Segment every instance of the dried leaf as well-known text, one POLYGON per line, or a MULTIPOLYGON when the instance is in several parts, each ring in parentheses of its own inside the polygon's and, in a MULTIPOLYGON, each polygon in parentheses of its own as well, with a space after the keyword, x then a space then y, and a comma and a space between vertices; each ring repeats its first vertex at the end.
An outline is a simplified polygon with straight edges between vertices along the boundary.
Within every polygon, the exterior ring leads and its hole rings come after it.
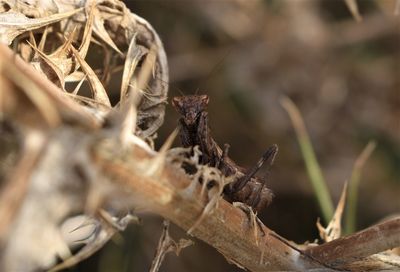
POLYGON ((111 108, 111 103, 105 90, 101 82, 98 78, 97 76, 91 68, 86 62, 80 55, 78 51, 72 46, 71 45, 71 49, 75 57, 82 68, 82 70, 86 73, 90 87, 92 91, 94 100, 100 104, 101 105, 106 106, 106 108, 111 108))
POLYGON ((71 16, 81 11, 84 8, 80 8, 72 11, 67 12, 63 13, 50 15, 51 16, 36 19, 32 19, 25 16, 23 14, 11 11, 4 13, 0 14, 0 42, 10 45, 13 40, 19 35, 28 31, 40 28, 53 23, 58 22, 71 16))
POLYGON ((140 48, 140 47, 136 45, 136 36, 134 36, 131 41, 128 50, 124 65, 121 88, 120 97, 121 101, 123 101, 126 95, 129 86, 134 73, 135 69, 136 69, 140 59, 142 58, 144 54, 140 48))
POLYGON ((63 73, 59 66, 48 56, 40 50, 32 45, 31 46, 35 52, 41 59, 44 63, 46 65, 41 65, 41 61, 36 62, 36 61, 31 63, 37 70, 42 72, 48 79, 56 85, 63 90, 64 90, 65 82, 63 73))
POLYGON ((87 15, 87 19, 80 47, 79 47, 78 51, 80 55, 83 59, 86 57, 91 40, 93 28, 95 10, 95 6, 94 2, 93 2, 87 15))
POLYGON ((96 7, 94 11, 94 16, 93 29, 96 35, 100 38, 108 45, 115 50, 118 54, 122 55, 124 54, 120 51, 111 38, 108 33, 104 26, 104 20, 103 15, 96 7))
MULTIPOLYGON (((13 88, 0 88, 0 97, 5 97, 9 99, 13 98, 20 103, 11 107, 23 107, 23 111, 15 109, 7 109, 7 103, 2 103, 2 110, 9 111, 16 115, 22 115, 27 111, 26 104, 21 104, 27 100, 19 97, 21 91, 28 97, 30 102, 40 114, 40 125, 45 124, 51 126, 56 126, 60 123, 61 117, 85 126, 95 128, 99 125, 98 120, 87 111, 82 111, 82 107, 70 99, 66 98, 55 85, 31 66, 13 53, 11 49, 4 45, 0 45, 0 80, 2 77, 14 84, 13 88), (18 92, 12 91, 17 90, 18 92)), ((32 112, 30 115, 29 125, 37 125, 32 123, 32 112)), ((3 81, 2 84, 8 83, 3 81)))
POLYGON ((11 81, 21 90, 40 113, 43 119, 48 125, 52 127, 56 126, 60 123, 61 119, 59 111, 56 106, 53 102, 52 98, 47 94, 30 78, 26 75, 20 72, 17 67, 12 65, 8 65, 7 69, 4 70, 4 72, 11 81))
POLYGON ((343 188, 342 194, 335 211, 334 215, 326 228, 324 228, 320 223, 318 218, 317 225, 317 227, 319 231, 320 236, 325 242, 329 242, 338 238, 341 236, 341 222, 343 211, 345 206, 347 189, 347 182, 346 182, 343 188))
MULTIPOLYGON (((73 31, 69 35, 64 44, 46 58, 56 65, 58 70, 60 70, 62 74, 60 79, 64 88, 65 85, 65 77, 76 71, 79 67, 79 60, 77 63, 76 61, 71 53, 70 49, 74 40, 75 35, 77 31, 76 26, 73 31)), ((92 7, 87 17, 88 17, 86 23, 84 30, 83 37, 81 41, 81 45, 77 51, 79 52, 79 56, 83 59, 85 58, 89 47, 91 38, 93 21, 93 8, 92 7)))

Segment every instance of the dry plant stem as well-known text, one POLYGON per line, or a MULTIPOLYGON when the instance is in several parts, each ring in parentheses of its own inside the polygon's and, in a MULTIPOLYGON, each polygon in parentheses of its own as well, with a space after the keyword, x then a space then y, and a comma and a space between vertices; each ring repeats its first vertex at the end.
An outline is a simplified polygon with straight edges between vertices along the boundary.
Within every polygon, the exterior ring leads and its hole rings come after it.
MULTIPOLYGON (((39 103, 45 103, 49 106, 41 112, 48 126, 56 126, 60 122, 58 114, 59 110, 64 117, 76 120, 83 126, 94 129, 98 126, 93 116, 86 114, 81 106, 75 103, 71 99, 66 99, 57 86, 39 73, 30 65, 22 60, 19 56, 14 54, 6 45, 0 45, 0 75, 3 76, 8 81, 25 86, 20 86, 21 92, 27 85, 31 92, 25 95, 31 95, 31 98, 39 103), (57 108, 57 113, 50 115, 50 109, 57 108), (47 96, 53 101, 49 102, 45 96, 47 96)), ((10 90, 6 88, 0 89, 3 93, 0 95, 5 95, 4 100, 10 90)), ((0 111, 8 111, 1 104, 0 111)))
POLYGON ((377 253, 400 246, 400 218, 396 218, 371 227, 352 235, 337 239, 313 248, 310 248, 304 252, 330 266, 337 267, 343 266, 355 261, 360 260, 373 254, 377 253))
MULTIPOLYGON (((167 164, 158 175, 144 176, 144 171, 154 159, 146 152, 137 147, 129 152, 118 150, 118 143, 104 140, 94 145, 91 151, 91 155, 103 174, 107 176, 114 182, 130 191, 137 204, 173 222, 184 230, 188 230, 194 225, 204 208, 205 204, 200 197, 200 187, 192 194, 185 193, 185 189, 190 185, 190 179, 182 172, 167 164), (120 158, 124 152, 126 156, 120 158)), ((254 235, 254 231, 247 215, 241 210, 234 207, 224 200, 220 199, 217 206, 213 212, 204 218, 192 232, 194 236, 213 246, 229 260, 251 271, 284 270, 302 270, 306 268, 324 267, 291 246, 267 227, 262 226, 262 232, 266 234, 258 239, 258 245, 254 235)))
POLYGON ((181 250, 184 248, 193 244, 194 243, 190 240, 181 239, 178 243, 176 242, 170 237, 169 232, 169 222, 164 220, 163 225, 163 231, 159 241, 155 257, 152 263, 150 270, 150 272, 158 272, 165 257, 167 253, 173 251, 178 256, 181 250))
POLYGON ((159 241, 155 258, 153 260, 151 267, 149 271, 151 272, 155 272, 159 271, 159 270, 167 252, 167 248, 169 243, 171 243, 170 240, 168 233, 169 229, 169 222, 164 220, 163 225, 163 229, 162 234, 159 241))

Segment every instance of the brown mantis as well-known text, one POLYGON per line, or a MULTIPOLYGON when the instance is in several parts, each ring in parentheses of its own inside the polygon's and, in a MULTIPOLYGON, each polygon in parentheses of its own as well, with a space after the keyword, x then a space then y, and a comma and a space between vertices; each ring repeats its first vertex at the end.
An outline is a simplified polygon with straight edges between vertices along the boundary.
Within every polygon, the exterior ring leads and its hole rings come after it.
POLYGON ((198 145, 202 154, 201 159, 201 163, 217 168, 226 176, 234 175, 239 177, 234 182, 225 186, 224 191, 224 197, 231 202, 242 202, 252 207, 254 211, 260 211, 271 202, 273 195, 270 189, 265 186, 267 177, 259 177, 254 175, 266 161, 270 168, 278 151, 277 145, 270 146, 255 165, 249 170, 239 166, 232 160, 228 156, 229 145, 225 144, 224 149, 221 149, 211 135, 208 123, 208 114, 206 110, 209 100, 208 95, 186 95, 172 98, 172 104, 181 116, 179 121, 181 142, 184 147, 193 147, 198 145))

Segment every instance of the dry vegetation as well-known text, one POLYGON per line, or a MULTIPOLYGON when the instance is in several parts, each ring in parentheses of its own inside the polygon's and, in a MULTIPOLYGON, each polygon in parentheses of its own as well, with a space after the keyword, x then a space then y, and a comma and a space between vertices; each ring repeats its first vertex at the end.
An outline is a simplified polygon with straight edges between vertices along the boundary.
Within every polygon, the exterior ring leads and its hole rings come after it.
MULTIPOLYGON (((370 142, 355 162, 348 189, 342 182, 333 198, 341 195, 335 209, 327 186, 305 125, 312 114, 312 91, 305 91, 310 84, 321 91, 317 98, 326 109, 310 130, 314 135, 332 133, 332 127, 325 124, 334 121, 338 110, 346 110, 351 117, 362 114, 351 107, 365 100, 341 89, 350 83, 361 88, 364 77, 349 83, 343 77, 345 73, 360 75, 343 59, 337 61, 338 68, 321 72, 321 63, 335 60, 328 53, 384 35, 399 42, 398 18, 391 14, 383 22, 374 14, 364 17, 354 0, 344 1, 355 19, 333 26, 317 11, 319 1, 227 1, 207 5, 192 0, 192 6, 207 22, 225 34, 216 38, 236 41, 231 48, 235 57, 229 63, 234 76, 227 80, 239 90, 231 96, 242 98, 240 88, 252 89, 267 105, 264 113, 286 109, 293 123, 303 156, 325 221, 317 224, 321 236, 316 242, 296 243, 276 233, 262 218, 270 216, 268 208, 259 218, 244 204, 226 202, 221 196, 224 185, 230 182, 230 177, 224 177, 219 170, 199 164, 199 152, 196 148, 193 154, 182 148, 171 148, 177 133, 168 118, 163 128, 171 134, 168 138, 159 128, 164 121, 169 83, 169 74, 165 50, 157 33, 147 21, 127 9, 124 3, 117 0, 84 1, 79 5, 72 1, 43 1, 34 3, 2 0, 0 17, 0 123, 0 271, 54 271, 77 265, 97 252, 111 239, 123 244, 129 238, 119 236, 132 221, 138 223, 149 214, 156 215, 166 221, 156 229, 147 221, 139 228, 152 237, 161 236, 157 246, 150 248, 155 254, 149 271, 158 271, 167 253, 173 251, 178 254, 197 246, 190 240, 199 239, 214 248, 212 255, 222 254, 229 263, 250 271, 399 271, 400 259, 396 247, 400 247, 400 218, 395 216, 354 233, 354 207, 346 212, 352 216, 346 222, 346 236, 342 235, 342 218, 346 204, 354 205, 362 170, 376 143, 370 142), (168 220, 179 227, 184 238, 176 242, 170 237, 168 220), (313 76, 307 76, 292 64, 298 62, 313 76), (289 96, 305 111, 304 120, 294 103, 282 94, 289 96), (196 169, 192 175, 185 173, 183 165, 196 169), (155 141, 158 132, 162 148, 157 151, 155 141), (263 61, 265 45, 268 49, 268 62, 263 61), (284 81, 286 91, 276 95, 284 81), (290 33, 282 34, 281 29, 291 29, 290 33), (264 69, 270 71, 264 80, 264 69), (208 182, 217 183, 212 187, 207 187, 208 182), (273 44, 266 38, 275 37, 273 44), (270 67, 277 67, 273 74, 270 67), (346 192, 351 196, 347 201, 346 192)), ((183 81, 209 72, 208 68, 229 46, 224 45, 191 54, 177 54, 182 48, 182 39, 194 39, 182 29, 167 39, 166 46, 175 41, 170 65, 173 79, 183 81)), ((394 107, 387 111, 380 108, 373 111, 386 124, 380 128, 394 138, 398 133, 398 108, 394 107)), ((273 115, 266 118, 272 139, 285 139, 287 131, 281 123, 291 124, 273 115)), ((388 69, 377 75, 368 69, 365 73, 372 76, 371 82, 378 84, 381 76, 399 88, 399 78, 388 69)), ((262 126, 251 129, 237 118, 235 131, 262 131, 262 126)), ((120 266, 111 263, 125 262, 117 259, 100 261, 103 271, 120 266)), ((209 260, 206 251, 194 255, 196 262, 205 263, 209 260)), ((345 144, 336 135, 331 143, 333 149, 345 144)), ((284 157, 295 151, 279 143, 284 157)), ((133 256, 141 247, 134 245, 124 254, 133 256)), ((385 55, 384 61, 390 66, 400 62, 385 55)), ((294 228, 303 224, 304 218, 297 218, 296 223, 287 227, 294 228)), ((398 0, 390 11, 396 14, 400 5, 398 0)), ((395 200, 388 198, 386 204, 396 208, 395 200)), ((242 114, 251 120, 251 111, 242 110, 242 114)), ((179 4, 171 4, 170 8, 180 10, 179 4)), ((367 94, 371 89, 366 87, 364 96, 371 100, 367 94)), ((244 106, 249 94, 239 105, 244 106)), ((344 131, 350 125, 344 121, 344 131)), ((218 95, 213 103, 218 104, 218 95)))

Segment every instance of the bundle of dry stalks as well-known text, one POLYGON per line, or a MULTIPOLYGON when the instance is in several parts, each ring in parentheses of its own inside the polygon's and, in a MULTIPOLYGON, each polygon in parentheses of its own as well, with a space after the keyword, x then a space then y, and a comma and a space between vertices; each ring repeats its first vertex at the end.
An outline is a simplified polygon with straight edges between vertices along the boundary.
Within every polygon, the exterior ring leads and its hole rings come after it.
MULTIPOLYGON (((0 195, 0 263, 2 271, 27 271, 56 270, 74 265, 97 251, 118 231, 124 230, 128 223, 136 218, 132 211, 139 208, 161 216, 214 247, 230 261, 250 271, 291 270, 335 271, 348 270, 399 270, 400 260, 398 256, 385 250, 400 246, 400 219, 393 219, 347 237, 340 238, 340 220, 344 197, 328 230, 321 229, 326 243, 319 245, 297 245, 284 239, 262 224, 251 210, 240 204, 232 205, 221 198, 223 186, 229 181, 216 169, 199 164, 197 152, 188 158, 186 149, 170 149, 175 132, 158 152, 153 149, 152 140, 163 121, 168 83, 167 59, 162 44, 156 32, 145 20, 127 10, 123 3, 116 0, 90 1, 78 3, 65 1, 40 1, 33 3, 2 0, 1 5, 0 39, 4 43, 12 46, 13 50, 3 44, 0 48, 0 147, 0 195), (112 103, 106 86, 112 76, 121 69, 122 75, 119 100, 112 103), (103 60, 103 65, 96 69, 87 63, 86 58, 97 49, 103 60), (92 91, 89 96, 80 96, 80 88, 85 81, 92 91), (185 174, 182 163, 192 165, 197 171, 192 175, 185 174), (72 237, 76 230, 89 229, 88 233, 72 237), (206 186, 209 180, 217 181, 217 185, 208 190, 206 186), (77 242, 83 244, 76 254, 71 253, 77 242), (78 82, 73 90, 69 90, 70 82, 78 82), (80 222, 70 225, 71 221, 79 216, 80 222)), ((166 225, 152 270, 157 271, 167 250, 178 251, 191 243, 185 239, 177 243, 169 237, 166 225)))

